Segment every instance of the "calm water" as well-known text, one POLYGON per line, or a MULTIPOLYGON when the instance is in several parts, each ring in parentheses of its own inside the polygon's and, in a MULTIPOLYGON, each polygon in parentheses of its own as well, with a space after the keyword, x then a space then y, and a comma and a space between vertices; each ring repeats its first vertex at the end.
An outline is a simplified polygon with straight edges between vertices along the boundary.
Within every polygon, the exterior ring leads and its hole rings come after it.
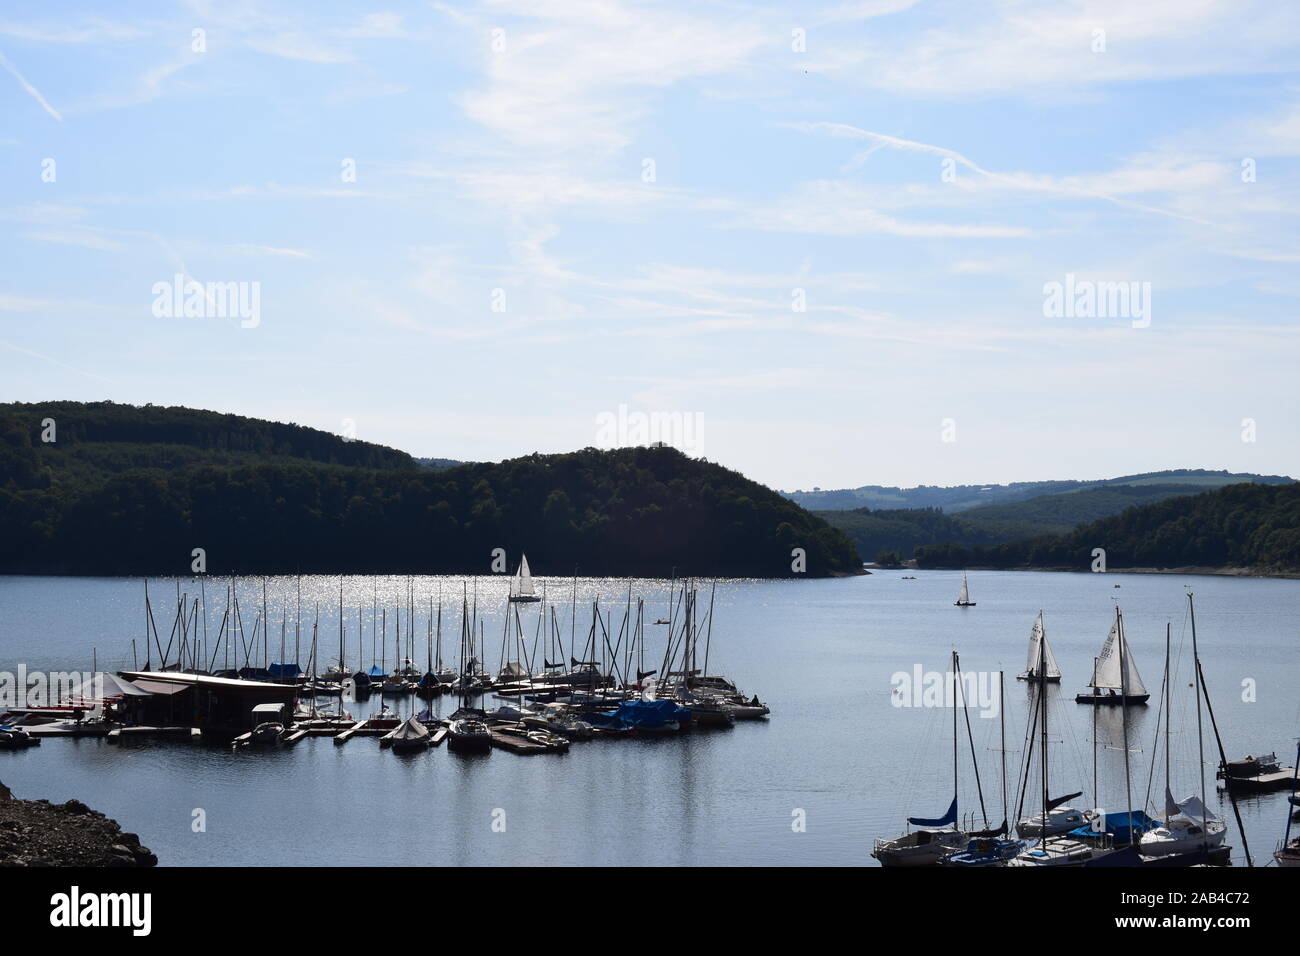
MULTIPOLYGON (((1153 756, 1158 771, 1153 800, 1163 792, 1163 753, 1152 753, 1168 620, 1180 669, 1174 684, 1172 757, 1176 797, 1198 787, 1185 592, 1194 588, 1203 664, 1229 758, 1272 750, 1291 756, 1300 727, 1299 658, 1300 582, 1203 577, 986 572, 969 575, 975 608, 955 608, 960 574, 880 572, 864 578, 791 582, 737 581, 718 584, 710 665, 771 704, 771 720, 670 738, 576 742, 567 756, 524 758, 501 752, 464 758, 443 748, 406 758, 381 750, 376 739, 306 739, 290 750, 253 753, 157 742, 116 747, 94 740, 52 740, 22 753, 0 753, 0 777, 19 797, 84 800, 139 834, 165 865, 386 864, 869 864, 872 838, 901 833, 905 815, 940 815, 951 795, 951 709, 895 707, 891 675, 899 671, 945 671, 954 646, 966 671, 1006 672, 1008 776, 1016 779, 1023 745, 1028 687, 1011 679, 1024 668, 1028 634, 1039 609, 1064 677, 1049 711, 1053 794, 1085 790, 1074 806, 1093 806, 1092 708, 1075 704, 1120 601, 1140 672, 1153 696, 1153 706, 1130 713, 1130 773, 1135 806, 1145 798, 1153 756), (206 811, 207 832, 191 832, 194 808, 206 811), (792 831, 795 810, 806 812, 806 832, 792 831), (504 810, 505 833, 492 829, 495 810, 504 810)), ((131 640, 143 641, 142 585, 140 580, 0 577, 0 668, 88 669, 93 648, 103 669, 132 666, 131 640)), ((356 606, 364 607, 365 666, 370 666, 370 607, 375 589, 390 611, 404 601, 405 578, 347 578, 348 665, 356 665, 356 606)), ((1122 809, 1125 800, 1120 714, 1098 715, 1099 805, 1122 809)), ((1001 820, 1000 722, 970 711, 988 817, 1001 820)), ((1281 793, 1241 801, 1248 837, 1258 862, 1268 859, 1286 823, 1281 793)), ((338 657, 337 578, 303 579, 305 634, 319 602, 323 657, 338 657)), ((578 581, 578 635, 586 634, 594 596, 621 622, 627 581, 578 581)), ((490 667, 498 665, 505 581, 478 579, 490 667)), ((269 580, 272 656, 277 657, 282 610, 292 647, 294 579, 269 580)), ((632 593, 647 599, 646 622, 667 616, 667 582, 635 580, 632 593)), ((462 578, 415 578, 417 608, 439 590, 457 600, 462 578)), ((175 583, 158 581, 150 589, 165 644, 175 583)), ((961 779, 963 813, 979 812, 964 729, 961 779)), ((261 604, 261 580, 237 582, 247 630, 261 604)), ((214 637, 224 608, 224 582, 208 581, 209 638, 214 637)), ((571 582, 549 581, 565 635, 569 630, 571 582)), ((1206 725, 1209 804, 1230 820, 1230 807, 1213 790, 1214 741, 1206 725)), ((417 665, 424 662, 425 610, 417 613, 417 665)), ((648 628, 656 667, 667 628, 648 628)), ((460 622, 455 610, 444 623, 453 640, 460 622)), ((529 636, 538 610, 523 611, 529 636)), ((347 704, 359 716, 371 704, 347 704)))

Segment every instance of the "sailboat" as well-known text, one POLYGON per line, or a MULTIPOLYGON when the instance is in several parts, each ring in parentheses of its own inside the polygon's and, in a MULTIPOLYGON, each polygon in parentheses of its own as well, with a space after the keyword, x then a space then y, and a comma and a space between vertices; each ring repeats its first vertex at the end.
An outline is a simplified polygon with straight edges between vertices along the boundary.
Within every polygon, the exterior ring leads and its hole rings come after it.
POLYGON ((509 601, 519 603, 530 603, 540 601, 540 597, 535 593, 531 575, 526 555, 521 555, 521 561, 516 573, 510 582, 509 601))
MULTIPOLYGON (((1193 615, 1193 667, 1196 672, 1194 683, 1196 702, 1198 757, 1198 776, 1201 786, 1201 797, 1193 795, 1181 801, 1175 801, 1171 793, 1169 747, 1170 697, 1169 662, 1169 639, 1167 635, 1165 693, 1165 787, 1166 823, 1141 836, 1139 851, 1143 857, 1160 857, 1191 853, 1207 853, 1221 846, 1227 831, 1224 821, 1210 814, 1204 803, 1205 792, 1203 766, 1204 762, 1201 714, 1201 694, 1199 662, 1195 644, 1193 615)), ((1188 593, 1189 609, 1193 596, 1188 593)))
POLYGON ((1146 704, 1150 696, 1137 670, 1130 646, 1126 639, 1122 614, 1117 606, 1116 617, 1094 666, 1094 672, 1090 685, 1093 693, 1076 695, 1076 702, 1098 705, 1129 705, 1146 704))
POLYGON ((957 707, 958 655, 952 651, 953 679, 953 797, 949 808, 942 817, 933 819, 908 817, 907 824, 919 828, 893 839, 876 841, 871 854, 884 867, 914 867, 938 864, 943 858, 966 847, 969 837, 958 828, 958 750, 957 707))
POLYGON ((1033 625, 1030 637, 1026 671, 1017 676, 1018 680, 1035 681, 1039 680, 1058 684, 1062 676, 1046 638, 1042 610, 1033 625), (1039 674, 1040 656, 1043 660, 1043 672, 1041 678, 1039 674))
POLYGON ((975 606, 976 602, 969 600, 969 592, 966 572, 963 572, 962 584, 957 601, 955 602, 955 606, 964 607, 975 606))
MULTIPOLYGON (((1092 859, 1092 849, 1082 842, 1050 834, 1062 832, 1057 828, 1065 822, 1064 818, 1078 818, 1080 823, 1084 822, 1084 815, 1062 804, 1079 793, 1053 800, 1049 796, 1048 736, 1048 690, 1046 682, 1038 681, 1036 694, 1040 733, 1040 765, 1041 811, 1038 816, 1017 824, 1017 831, 1021 837, 1037 836, 1039 841, 1007 862, 1008 867, 1082 866, 1092 859)), ((1040 641, 1038 668, 1039 673, 1046 673, 1046 643, 1040 641)))

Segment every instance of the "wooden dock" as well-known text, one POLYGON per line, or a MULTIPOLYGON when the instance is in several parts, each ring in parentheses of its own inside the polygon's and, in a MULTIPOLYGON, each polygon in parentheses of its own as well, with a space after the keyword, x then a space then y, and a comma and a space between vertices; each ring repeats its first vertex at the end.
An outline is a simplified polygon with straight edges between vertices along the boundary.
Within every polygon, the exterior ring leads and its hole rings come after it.
POLYGON ((1221 777, 1218 782, 1218 789, 1230 789, 1236 792, 1265 792, 1292 788, 1295 777, 1295 768, 1283 768, 1278 771, 1270 773, 1265 773, 1247 777, 1221 777))

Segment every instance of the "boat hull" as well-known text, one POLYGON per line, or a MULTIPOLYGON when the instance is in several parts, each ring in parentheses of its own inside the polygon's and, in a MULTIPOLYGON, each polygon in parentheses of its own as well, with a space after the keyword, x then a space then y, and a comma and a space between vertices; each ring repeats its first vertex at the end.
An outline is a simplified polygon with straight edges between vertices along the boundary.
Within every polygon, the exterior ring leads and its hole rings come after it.
POLYGON ((1150 694, 1134 695, 1114 695, 1078 694, 1076 698, 1076 703, 1089 704, 1097 706, 1126 706, 1146 705, 1150 697, 1150 694))

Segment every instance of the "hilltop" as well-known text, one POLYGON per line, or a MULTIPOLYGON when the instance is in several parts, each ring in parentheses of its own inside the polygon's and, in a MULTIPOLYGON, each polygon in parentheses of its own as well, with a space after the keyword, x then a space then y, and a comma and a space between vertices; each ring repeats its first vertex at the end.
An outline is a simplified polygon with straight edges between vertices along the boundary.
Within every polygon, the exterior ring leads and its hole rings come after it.
POLYGON ((488 572, 493 549, 503 548, 512 563, 525 551, 536 574, 790 576, 792 548, 805 548, 808 576, 858 572, 862 562, 848 538, 786 498, 738 473, 665 447, 532 455, 497 463, 469 463, 434 469, 399 451, 298 426, 182 408, 58 402, 0 406, 0 573, 187 574, 193 548, 205 549, 208 573, 371 572, 488 572), (42 442, 45 419, 55 419, 57 441, 42 442))

